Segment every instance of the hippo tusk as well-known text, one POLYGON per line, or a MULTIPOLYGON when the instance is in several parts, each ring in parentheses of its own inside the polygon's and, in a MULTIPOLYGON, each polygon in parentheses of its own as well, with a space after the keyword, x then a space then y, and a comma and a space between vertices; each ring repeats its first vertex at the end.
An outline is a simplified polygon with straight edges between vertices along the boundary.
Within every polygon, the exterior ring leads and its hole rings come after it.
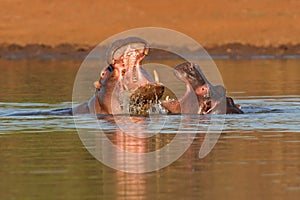
POLYGON ((123 89, 126 91, 129 91, 128 87, 124 84, 121 85, 123 85, 123 89))
POLYGON ((217 104, 213 104, 215 105, 213 106, 208 110, 204 113, 206 114, 210 114, 210 112, 212 112, 217 106, 217 104))
POLYGON ((154 78, 155 82, 158 83, 159 83, 159 78, 158 74, 156 70, 153 70, 154 78))
POLYGON ((144 55, 147 56, 149 53, 149 48, 146 47, 144 51, 144 55))
POLYGON ((197 114, 202 114, 202 106, 199 106, 199 108, 197 114))

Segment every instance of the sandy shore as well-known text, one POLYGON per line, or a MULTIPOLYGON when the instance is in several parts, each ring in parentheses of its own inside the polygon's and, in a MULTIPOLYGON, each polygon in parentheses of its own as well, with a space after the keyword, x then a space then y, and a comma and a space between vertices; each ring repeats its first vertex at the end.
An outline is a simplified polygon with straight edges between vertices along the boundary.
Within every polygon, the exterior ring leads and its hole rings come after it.
POLYGON ((255 0, 249 1, 217 0, 212 2, 208 0, 190 0, 182 2, 178 0, 168 1, 114 1, 92 0, 87 1, 79 0, 69 0, 59 1, 51 0, 46 2, 41 0, 0 0, 0 54, 1 58, 26 56, 31 57, 44 55, 68 57, 84 56, 93 47, 110 36, 129 29, 140 27, 147 27, 151 26, 169 28, 183 33, 193 38, 206 48, 210 54, 231 56, 238 55, 272 55, 279 56, 300 54, 300 25, 300 1, 294 0, 283 1, 279 0, 255 0))
MULTIPOLYGON (((34 58, 41 59, 84 59, 88 54, 94 47, 94 46, 63 44, 55 46, 41 45, 37 44, 33 44, 22 46, 14 44, 9 45, 4 45, 0 46, 0 58, 5 59, 30 59, 34 58)), ((293 58, 300 58, 300 45, 281 45, 277 47, 272 46, 268 47, 259 47, 251 45, 246 45, 235 43, 237 44, 229 44, 210 47, 205 48, 209 54, 212 58, 219 59, 233 59, 240 58, 244 59, 253 58, 276 58, 280 59, 293 58)), ((151 58, 177 58, 177 57, 166 55, 162 52, 155 52, 150 50, 151 54, 151 58)))

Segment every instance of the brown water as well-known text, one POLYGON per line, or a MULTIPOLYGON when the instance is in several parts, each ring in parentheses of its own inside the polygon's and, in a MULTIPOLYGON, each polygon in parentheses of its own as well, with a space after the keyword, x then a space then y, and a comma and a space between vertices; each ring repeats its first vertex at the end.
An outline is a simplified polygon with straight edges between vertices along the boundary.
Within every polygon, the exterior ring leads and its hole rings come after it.
MULTIPOLYGON (((121 172, 107 167, 93 157, 84 147, 78 136, 72 116, 2 116, 7 113, 70 107, 71 105, 73 82, 81 61, 66 61, 0 60, 0 66, 0 134, 0 173, 1 177, 0 188, 0 199, 298 199, 300 195, 300 99, 300 60, 220 60, 216 61, 228 91, 229 96, 233 96, 243 107, 247 114, 242 115, 227 115, 223 132, 213 150, 204 159, 199 159, 198 154, 204 135, 197 135, 196 139, 192 145, 179 160, 161 170, 142 174, 133 174, 121 172)), ((103 119, 102 123, 113 142, 122 144, 110 123, 103 119)), ((176 132, 170 126, 167 131, 160 133, 166 140, 176 132)), ((140 149, 140 143, 130 143, 132 149, 140 149)), ((153 141, 144 148, 150 149, 157 144, 153 141)), ((169 116, 170 121, 176 123, 176 116, 169 116)), ((159 142, 164 140, 155 140, 159 142)))

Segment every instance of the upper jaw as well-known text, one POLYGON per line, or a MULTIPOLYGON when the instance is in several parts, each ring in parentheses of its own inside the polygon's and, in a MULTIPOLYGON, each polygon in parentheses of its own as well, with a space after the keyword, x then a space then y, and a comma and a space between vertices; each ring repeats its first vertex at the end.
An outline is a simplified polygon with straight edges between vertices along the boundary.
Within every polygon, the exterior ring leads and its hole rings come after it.
POLYGON ((175 69, 174 72, 175 76, 179 79, 186 83, 188 83, 187 78, 187 74, 181 70, 179 70, 175 69))
POLYGON ((220 110, 223 104, 222 103, 224 100, 226 96, 226 91, 224 87, 220 85, 215 86, 208 82, 205 77, 203 73, 199 70, 198 71, 197 66, 191 63, 184 63, 175 67, 174 73, 178 78, 186 83, 188 89, 185 93, 189 93, 192 87, 198 97, 199 107, 198 114, 211 114, 217 112, 220 110), (203 93, 199 92, 196 90, 203 87, 208 89, 204 92, 203 93))
POLYGON ((122 39, 115 40, 106 51, 107 60, 108 64, 114 64, 114 62, 115 60, 120 58, 129 48, 132 49, 136 50, 139 49, 142 54, 147 55, 148 51, 148 42, 142 38, 129 36, 129 37, 122 39))

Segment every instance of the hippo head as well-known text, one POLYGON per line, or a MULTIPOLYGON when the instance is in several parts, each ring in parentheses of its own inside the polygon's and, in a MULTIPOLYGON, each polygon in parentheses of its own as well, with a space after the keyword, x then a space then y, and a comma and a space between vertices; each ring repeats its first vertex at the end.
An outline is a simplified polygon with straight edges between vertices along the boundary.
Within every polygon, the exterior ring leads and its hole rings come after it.
POLYGON ((226 97, 226 113, 229 114, 241 114, 245 113, 241 110, 241 106, 239 104, 235 104, 232 98, 230 97, 226 97))
MULTIPOLYGON (((105 99, 112 103, 108 106, 108 102, 101 102, 110 108, 109 113, 125 113, 122 111, 128 111, 132 114, 145 114, 152 105, 158 103, 158 100, 162 97, 164 90, 164 86, 154 81, 147 71, 140 66, 140 63, 147 54, 148 50, 147 42, 140 38, 132 37, 114 41, 107 51, 107 60, 109 67, 105 68, 102 73, 105 78, 101 81, 95 83, 96 88, 99 88, 99 94, 103 93, 111 97, 110 99, 103 95, 98 99, 105 99)), ((102 74, 100 78, 101 80, 102 74)))
MULTIPOLYGON (((162 105, 171 112, 174 112, 168 108, 171 108, 178 112, 180 108, 178 108, 179 105, 190 105, 185 102, 189 101, 189 97, 191 93, 197 96, 198 103, 198 109, 193 108, 187 109, 200 114, 223 114, 227 113, 227 109, 229 109, 228 105, 232 107, 230 110, 236 110, 234 106, 239 110, 235 105, 229 102, 230 98, 226 98, 226 91, 224 87, 220 85, 214 86, 208 81, 198 65, 193 63, 187 62, 177 65, 174 69, 175 75, 181 80, 187 84, 187 90, 185 94, 180 100, 176 101, 163 101, 162 105), (175 106, 173 105, 177 105, 177 108, 175 106)), ((196 105, 191 103, 190 106, 196 105)))
POLYGON ((136 89, 141 85, 145 84, 149 82, 155 82, 152 78, 147 72, 147 71, 142 68, 140 64, 147 54, 149 50, 147 42, 143 39, 136 37, 128 37, 124 39, 117 40, 113 43, 107 51, 107 63, 111 64, 120 69, 122 73, 122 77, 120 79, 122 86, 127 90, 132 91, 136 89))
POLYGON ((187 62, 183 62, 185 63, 180 64, 175 67, 174 68, 174 72, 177 78, 178 78, 187 84, 187 86, 191 88, 197 95, 198 98, 201 99, 208 97, 210 85, 208 81, 197 65, 192 63, 187 62))
POLYGON ((92 108, 89 109, 94 113, 99 114, 112 114, 113 109, 112 105, 116 105, 113 107, 119 109, 119 104, 118 97, 116 94, 116 90, 118 90, 119 80, 121 76, 121 72, 120 69, 116 68, 112 65, 108 65, 107 67, 103 68, 103 70, 101 71, 99 80, 94 82, 94 85, 96 89, 96 103, 94 103, 92 108))

